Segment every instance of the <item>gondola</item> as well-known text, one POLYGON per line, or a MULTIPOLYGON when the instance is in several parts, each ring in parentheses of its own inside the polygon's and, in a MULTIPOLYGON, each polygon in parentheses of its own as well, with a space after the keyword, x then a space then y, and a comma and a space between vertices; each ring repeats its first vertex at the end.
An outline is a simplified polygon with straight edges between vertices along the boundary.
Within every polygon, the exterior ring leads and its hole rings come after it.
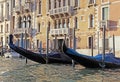
POLYGON ((13 35, 11 35, 13 34, 9 35, 9 47, 13 50, 25 57, 33 61, 44 64, 47 62, 46 61, 49 61, 47 63, 62 63, 66 64, 71 63, 71 58, 70 58, 63 54, 57 52, 53 53, 49 53, 48 55, 44 54, 35 53, 29 50, 27 50, 21 47, 19 47, 13 44, 12 38, 13 40, 13 35), (47 60, 46 60, 46 56, 47 56, 47 60))
POLYGON ((112 53, 106 53, 104 57, 104 61, 102 58, 102 54, 99 54, 95 56, 89 56, 82 54, 79 53, 72 49, 67 47, 64 41, 63 45, 62 49, 63 47, 63 52, 77 62, 83 66, 87 68, 120 68, 120 58, 116 58, 114 54, 112 53))

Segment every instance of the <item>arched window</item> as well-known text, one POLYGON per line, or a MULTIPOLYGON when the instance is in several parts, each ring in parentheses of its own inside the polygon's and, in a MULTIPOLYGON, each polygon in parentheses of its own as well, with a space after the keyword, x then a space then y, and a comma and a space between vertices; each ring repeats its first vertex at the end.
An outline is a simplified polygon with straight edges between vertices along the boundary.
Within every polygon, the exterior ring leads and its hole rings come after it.
POLYGON ((26 16, 24 16, 23 19, 23 28, 26 28, 26 16))
POLYGON ((74 22, 75 20, 75 28, 78 28, 78 18, 76 16, 74 22))
POLYGON ((75 7, 79 7, 78 6, 79 1, 77 0, 75 0, 75 7))
POLYGON ((64 19, 63 22, 63 28, 66 28, 66 23, 64 19))
POLYGON ((1 42, 3 42, 3 37, 1 37, 1 42))
POLYGON ((59 4, 59 7, 61 7, 61 0, 58 0, 59 4))
POLYGON ((57 6, 57 4, 56 0, 54 0, 54 8, 58 7, 57 6))
POLYGON ((50 31, 50 26, 51 26, 49 21, 48 24, 48 31, 50 31))
POLYGON ((67 26, 69 29, 70 25, 70 22, 68 17, 67 22, 67 26))
POLYGON ((91 13, 89 16, 89 28, 94 27, 94 17, 91 13))
POLYGON ((49 11, 51 8, 51 0, 49 0, 49 5, 48 3, 49 7, 49 11))
POLYGON ((18 21, 18 28, 21 28, 22 27, 21 23, 22 25, 22 18, 23 17, 19 16, 18 21))
POLYGON ((41 0, 39 0, 39 4, 38 7, 39 5, 39 10, 38 14, 41 14, 41 0))
POLYGON ((30 28, 31 26, 31 16, 28 16, 27 19, 27 27, 30 28))
POLYGON ((41 26, 39 22, 38 24, 38 32, 40 32, 40 26, 41 26))
POLYGON ((66 0, 63 0, 63 6, 66 6, 66 0))
POLYGON ((57 28, 57 24, 55 19, 54 24, 54 28, 57 28))
POLYGON ((6 39, 6 43, 8 43, 9 38, 7 36, 6 39))

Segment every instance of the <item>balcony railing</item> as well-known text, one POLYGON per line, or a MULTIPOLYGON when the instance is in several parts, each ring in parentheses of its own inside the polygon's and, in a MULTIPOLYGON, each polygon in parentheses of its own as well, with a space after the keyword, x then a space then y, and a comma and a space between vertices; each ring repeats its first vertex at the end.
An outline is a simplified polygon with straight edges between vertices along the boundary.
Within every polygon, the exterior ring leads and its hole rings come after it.
POLYGON ((24 6, 24 10, 27 11, 31 11, 31 3, 26 3, 24 6))
POLYGON ((18 4, 16 7, 15 5, 15 11, 16 13, 20 13, 21 12, 21 8, 18 4))
POLYGON ((69 34, 69 28, 61 28, 57 29, 51 29, 50 31, 50 35, 54 35, 52 36, 57 35, 62 35, 69 34))
POLYGON ((100 29, 102 29, 104 25, 106 27, 104 28, 109 28, 109 21, 107 20, 103 20, 99 22, 101 23, 99 25, 100 29))
POLYGON ((25 30, 27 34, 31 34, 31 28, 17 28, 15 29, 14 30, 14 34, 18 34, 25 33, 25 30))
POLYGON ((54 15, 59 14, 69 13, 69 15, 72 11, 72 7, 70 6, 67 6, 63 7, 52 9, 49 11, 50 15, 54 15))

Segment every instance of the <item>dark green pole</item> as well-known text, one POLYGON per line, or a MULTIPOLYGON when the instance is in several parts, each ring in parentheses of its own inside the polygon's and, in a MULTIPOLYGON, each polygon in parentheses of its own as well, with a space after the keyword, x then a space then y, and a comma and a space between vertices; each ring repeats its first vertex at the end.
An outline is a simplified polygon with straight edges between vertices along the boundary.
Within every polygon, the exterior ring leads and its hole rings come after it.
MULTIPOLYGON (((27 51, 27 37, 26 28, 25 31, 25 48, 27 51)), ((26 60, 26 65, 28 61, 27 62, 27 57, 26 60)))
POLYGON ((3 56, 3 39, 1 40, 2 42, 2 47, 1 56, 3 56))
POLYGON ((93 57, 93 34, 91 37, 91 54, 93 57))
POLYGON ((49 33, 48 28, 47 26, 47 30, 46 34, 47 32, 46 37, 47 37, 46 40, 46 64, 48 64, 48 58, 49 46, 49 33))
POLYGON ((102 62, 102 67, 104 68, 105 67, 104 63, 105 57, 105 29, 106 31, 105 27, 106 28, 104 24, 103 27, 103 49, 102 62))
POLYGON ((113 52, 115 56, 115 38, 113 34, 113 52))
POLYGON ((98 46, 98 55, 99 53, 99 30, 98 33, 98 40, 97 38, 98 42, 97 44, 98 46))
MULTIPOLYGON (((75 28, 73 28, 73 49, 76 50, 76 41, 75 32, 75 28)), ((75 64, 73 59, 72 62, 72 66, 75 67, 75 64)))

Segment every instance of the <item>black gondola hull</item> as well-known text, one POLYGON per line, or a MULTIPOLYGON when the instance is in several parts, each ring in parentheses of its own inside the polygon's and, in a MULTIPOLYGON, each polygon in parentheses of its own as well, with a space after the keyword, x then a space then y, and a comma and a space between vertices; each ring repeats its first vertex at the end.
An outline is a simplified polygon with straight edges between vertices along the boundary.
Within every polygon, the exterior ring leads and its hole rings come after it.
MULTIPOLYGON (((77 62, 83 66, 87 68, 103 68, 101 67, 110 68, 120 68, 120 63, 107 62, 105 61, 103 62, 94 58, 95 57, 88 56, 81 54, 78 53, 72 49, 66 47, 65 42, 63 44, 63 52, 77 62)), ((119 57, 118 60, 120 61, 119 57)))
MULTIPOLYGON (((11 35, 9 36, 10 40, 9 45, 11 49, 12 49, 23 56, 33 61, 44 64, 46 63, 46 58, 46 54, 41 54, 35 53, 29 50, 23 49, 25 48, 19 47, 14 45, 12 39, 13 39, 13 35, 11 35)), ((70 60, 72 59, 63 54, 57 53, 53 53, 52 55, 48 54, 47 57, 48 62, 47 63, 59 63, 70 64, 72 60, 70 60), (57 54, 58 56, 59 57, 56 56, 57 54)))

